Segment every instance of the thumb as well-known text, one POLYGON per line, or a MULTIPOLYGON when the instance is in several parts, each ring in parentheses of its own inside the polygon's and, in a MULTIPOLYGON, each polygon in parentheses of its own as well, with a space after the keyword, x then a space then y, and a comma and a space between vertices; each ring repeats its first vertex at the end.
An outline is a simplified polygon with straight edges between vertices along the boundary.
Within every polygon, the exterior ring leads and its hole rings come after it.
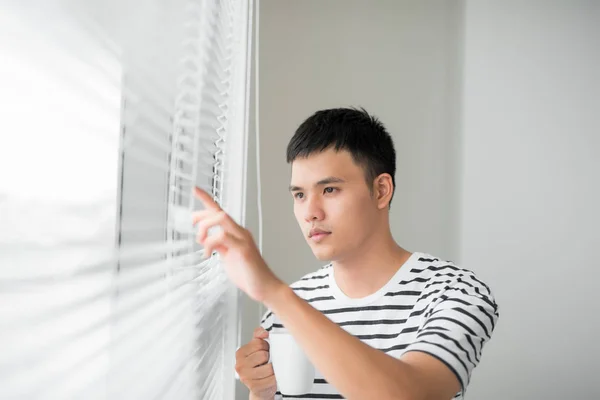
POLYGON ((263 339, 267 338, 269 336, 269 332, 265 330, 265 329, 261 327, 257 327, 254 331, 253 336, 254 338, 263 339))

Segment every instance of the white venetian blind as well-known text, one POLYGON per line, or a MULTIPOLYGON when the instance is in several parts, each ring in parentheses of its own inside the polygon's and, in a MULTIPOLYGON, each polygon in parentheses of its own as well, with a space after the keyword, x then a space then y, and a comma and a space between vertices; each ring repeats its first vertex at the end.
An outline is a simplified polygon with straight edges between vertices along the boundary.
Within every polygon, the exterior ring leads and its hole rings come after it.
POLYGON ((0 399, 233 399, 233 355, 237 339, 237 292, 228 282, 217 257, 202 261, 189 214, 200 206, 191 195, 194 184, 210 192, 234 218, 243 223, 246 144, 250 8, 249 0, 199 0, 0 2, 0 399))

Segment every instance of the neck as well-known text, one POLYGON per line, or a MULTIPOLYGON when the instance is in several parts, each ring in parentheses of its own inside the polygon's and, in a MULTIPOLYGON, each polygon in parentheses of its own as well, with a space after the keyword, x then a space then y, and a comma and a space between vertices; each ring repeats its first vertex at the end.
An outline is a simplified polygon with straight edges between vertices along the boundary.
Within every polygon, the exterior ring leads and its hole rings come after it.
POLYGON ((335 276, 336 284, 349 298, 362 298, 374 293, 385 285, 410 257, 411 253, 399 246, 394 240, 388 228, 379 235, 370 235, 368 240, 361 246, 343 259, 332 262, 335 276))

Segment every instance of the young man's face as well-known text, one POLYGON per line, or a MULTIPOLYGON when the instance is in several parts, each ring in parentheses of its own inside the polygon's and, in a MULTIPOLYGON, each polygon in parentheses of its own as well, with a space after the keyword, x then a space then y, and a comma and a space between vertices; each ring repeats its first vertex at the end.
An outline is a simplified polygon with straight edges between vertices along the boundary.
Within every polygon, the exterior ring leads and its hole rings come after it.
POLYGON ((343 259, 363 249, 365 241, 376 228, 379 223, 377 204, 365 180, 364 170, 354 162, 350 153, 346 151, 337 152, 333 149, 328 149, 320 153, 313 154, 306 158, 296 159, 292 164, 292 173, 290 190, 294 200, 294 213, 304 236, 316 257, 320 260, 334 261, 343 259))

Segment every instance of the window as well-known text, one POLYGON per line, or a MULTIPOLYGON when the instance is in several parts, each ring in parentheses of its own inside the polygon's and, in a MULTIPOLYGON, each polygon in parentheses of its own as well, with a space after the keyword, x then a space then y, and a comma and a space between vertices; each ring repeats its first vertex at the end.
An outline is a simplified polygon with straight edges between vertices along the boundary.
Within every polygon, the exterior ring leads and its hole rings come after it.
POLYGON ((228 282, 216 256, 201 262, 189 213, 199 206, 190 194, 194 184, 207 189, 238 222, 244 223, 245 175, 250 5, 246 0, 110 1, 62 1, 4 7, 0 19, 0 236, 0 398, 173 399, 233 399, 233 356, 237 339, 237 292, 228 282))

